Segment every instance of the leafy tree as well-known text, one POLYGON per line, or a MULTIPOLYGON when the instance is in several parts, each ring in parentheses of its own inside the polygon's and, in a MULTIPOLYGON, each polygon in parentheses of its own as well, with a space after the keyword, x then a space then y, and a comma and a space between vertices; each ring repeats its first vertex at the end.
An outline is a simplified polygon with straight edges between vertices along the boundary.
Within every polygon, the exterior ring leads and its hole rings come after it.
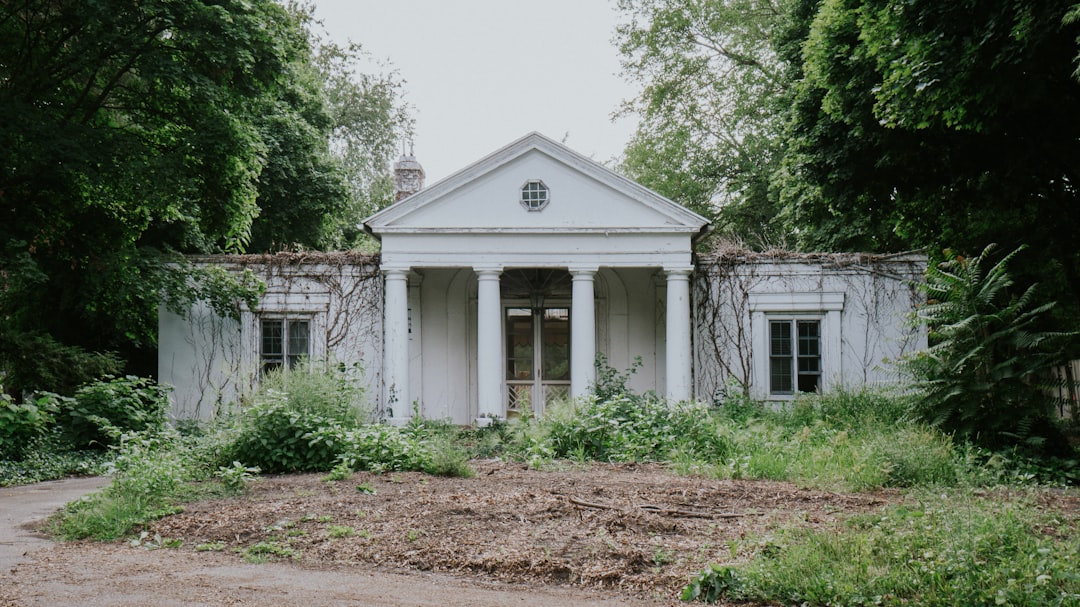
MULTIPOLYGON (((297 74, 310 62, 311 50, 299 20, 272 0, 148 0, 136 3, 119 0, 20 0, 0 3, 0 330, 4 344, 32 342, 97 351, 124 351, 152 345, 156 332, 155 314, 162 291, 186 284, 188 278, 173 252, 241 251, 258 209, 259 180, 272 147, 266 118, 285 108, 304 108, 295 102, 311 92, 298 85, 297 74)), ((10 377, 20 375, 20 359, 5 355, 0 362, 10 377)), ((296 165, 301 180, 307 167, 296 165)))
POLYGON ((305 63, 296 66, 292 93, 259 119, 258 129, 268 147, 267 164, 260 175, 257 202, 260 212, 253 224, 250 251, 269 251, 295 246, 324 250, 350 248, 361 240, 360 220, 392 202, 393 186, 390 164, 399 142, 411 135, 412 119, 402 98, 402 84, 394 72, 361 72, 368 59, 359 44, 340 45, 328 40, 314 19, 312 5, 291 3, 288 8, 304 31, 312 50, 305 63))
POLYGON ((1026 284, 1038 281, 1047 286, 1046 295, 1065 299, 1073 312, 1080 306, 1080 256, 1072 242, 1080 224, 1080 85, 1074 73, 1080 23, 1064 19, 1076 0, 917 2, 880 0, 799 0, 807 20, 802 27, 800 43, 787 46, 785 58, 802 69, 793 103, 784 166, 777 180, 786 219, 801 248, 835 250, 894 250, 919 247, 979 252, 988 241, 1014 248, 1026 242, 1033 246, 1014 260, 1017 278, 1026 284))
POLYGON ((968 258, 949 253, 947 259, 929 267, 926 282, 919 285, 929 302, 915 312, 915 323, 928 326, 933 346, 906 359, 905 366, 917 381, 924 398, 914 401, 916 415, 931 424, 994 447, 1030 440, 1045 441, 1048 436, 1061 444, 1044 445, 1051 450, 1069 451, 1052 424, 1052 403, 1039 380, 1065 359, 1062 342, 1069 335, 1038 331, 1038 321, 1054 304, 1036 305, 1035 285, 1013 294, 1014 282, 1006 268, 1020 250, 1014 251, 988 268, 995 247, 991 244, 978 257, 968 258))
POLYGON ((357 70, 369 58, 358 44, 339 45, 320 39, 317 46, 315 65, 319 72, 333 125, 330 135, 331 152, 343 168, 348 192, 347 202, 342 212, 331 218, 323 244, 325 248, 345 248, 354 246, 367 237, 359 228, 359 221, 393 203, 393 181, 390 164, 401 142, 411 137, 414 120, 402 98, 402 83, 395 72, 366 73, 357 70))
POLYGON ((775 34, 788 15, 789 0, 620 0, 618 7, 629 20, 618 28, 618 41, 625 73, 644 87, 639 97, 628 104, 625 110, 640 115, 638 131, 626 149, 621 169, 640 182, 714 220, 719 232, 762 247, 777 238, 772 222, 777 208, 768 183, 783 150, 781 135, 789 71, 775 51, 775 34))

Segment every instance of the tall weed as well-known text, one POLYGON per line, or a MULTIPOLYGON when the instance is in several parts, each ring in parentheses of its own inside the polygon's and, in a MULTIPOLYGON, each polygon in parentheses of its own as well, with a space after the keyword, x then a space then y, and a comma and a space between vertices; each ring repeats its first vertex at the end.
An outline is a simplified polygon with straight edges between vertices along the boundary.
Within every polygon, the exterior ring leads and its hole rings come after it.
POLYGON ((355 371, 332 365, 327 369, 300 363, 293 369, 280 369, 267 374, 251 400, 255 403, 242 411, 232 422, 233 426, 221 433, 228 441, 218 451, 217 465, 228 465, 234 461, 269 472, 324 471, 333 467, 345 448, 345 434, 370 420, 370 409, 364 399, 364 392, 358 383, 355 371))
POLYGON ((730 453, 730 445, 718 431, 714 420, 705 404, 690 402, 670 403, 654 397, 644 397, 622 394, 603 400, 592 397, 557 406, 541 423, 541 437, 555 457, 584 457, 601 461, 667 461, 677 452, 684 458, 691 456, 707 461, 722 460, 730 453))
POLYGON ((105 541, 119 538, 129 533, 138 526, 176 511, 173 504, 185 483, 191 479, 190 458, 180 447, 174 432, 159 433, 135 433, 123 435, 117 448, 112 471, 114 481, 105 489, 68 505, 52 527, 54 532, 63 539, 76 539, 91 538, 105 541))
POLYGON ((684 598, 745 600, 814 605, 925 605, 930 607, 960 605, 1080 605, 1080 578, 1075 571, 1080 549, 1074 521, 1061 520, 1059 515, 1037 507, 1034 494, 981 496, 969 491, 953 491, 947 494, 921 492, 907 504, 893 507, 882 513, 857 517, 838 529, 787 528, 750 547, 749 561, 742 566, 712 567, 686 589, 684 598))
POLYGON ((361 371, 358 366, 350 367, 338 364, 319 362, 309 362, 305 360, 290 369, 281 368, 273 370, 261 378, 258 390, 252 399, 255 403, 263 402, 271 394, 274 400, 281 400, 293 411, 314 415, 339 422, 347 426, 353 426, 372 421, 371 407, 360 379, 361 371))

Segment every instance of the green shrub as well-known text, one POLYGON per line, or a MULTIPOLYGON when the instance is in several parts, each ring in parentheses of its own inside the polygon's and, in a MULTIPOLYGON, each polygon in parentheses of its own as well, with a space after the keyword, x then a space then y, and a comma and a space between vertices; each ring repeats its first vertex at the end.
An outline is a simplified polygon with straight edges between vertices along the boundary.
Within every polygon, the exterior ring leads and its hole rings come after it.
POLYGON ((121 373, 125 362, 115 353, 90 352, 76 346, 62 344, 47 334, 20 332, 5 324, 4 330, 0 332, 0 368, 4 369, 4 386, 13 393, 18 394, 40 390, 48 390, 66 395, 72 395, 78 387, 101 377, 121 373))
POLYGON ((951 495, 924 495, 922 500, 890 508, 883 513, 856 517, 840 529, 787 529, 759 541, 746 565, 709 568, 684 591, 684 598, 745 600, 813 605, 924 605, 928 607, 962 605, 1080 605, 1080 578, 1075 571, 1080 552, 1075 527, 1037 506, 1029 496, 1011 497, 1004 495, 979 496, 957 491, 951 495))
POLYGON ((1023 444, 1057 455, 1070 456, 1072 451, 1052 421, 1053 400, 1046 395, 1038 379, 1066 360, 1064 343, 1076 334, 1049 333, 1038 329, 1053 304, 1037 305, 1034 284, 1018 295, 1010 290, 1013 284, 1006 265, 1021 249, 1012 252, 987 269, 995 246, 990 244, 978 257, 966 258, 946 251, 947 259, 928 268, 925 282, 918 285, 929 301, 915 312, 913 322, 928 326, 931 346, 903 361, 923 396, 913 402, 913 412, 918 418, 962 438, 993 448, 1023 444))
POLYGON ((217 465, 227 465, 235 460, 269 473, 300 471, 327 471, 334 467, 345 446, 344 439, 346 432, 359 426, 370 418, 370 411, 364 400, 364 392, 355 377, 359 370, 330 365, 329 370, 305 361, 292 369, 280 369, 266 374, 252 400, 255 404, 242 411, 234 421, 234 426, 224 432, 221 449, 217 449, 217 465))
POLYGON ((454 436, 448 433, 442 433, 432 438, 428 441, 422 469, 425 473, 437 476, 468 478, 473 476, 474 472, 468 464, 471 455, 457 444, 454 436))
POLYGON ((49 412, 51 408, 51 399, 47 396, 39 396, 34 401, 16 405, 8 394, 0 392, 0 459, 21 459, 27 446, 36 438, 44 434, 48 426, 53 420, 49 412))
POLYGON ((555 457, 582 457, 603 461, 666 461, 676 452, 706 461, 722 461, 730 454, 731 446, 718 430, 714 419, 705 405, 691 402, 669 403, 659 398, 621 394, 602 400, 592 397, 552 408, 548 416, 538 424, 542 429, 542 439, 555 457))
POLYGON ((470 452, 461 446, 459 429, 441 422, 417 420, 405 427, 397 427, 380 424, 373 424, 347 431, 344 436, 344 445, 339 462, 349 470, 368 471, 379 473, 391 471, 422 471, 432 475, 456 477, 472 477, 473 471, 468 464, 470 452))
POLYGON ((63 437, 55 427, 44 434, 32 439, 22 449, 18 460, 0 459, 0 486, 19 485, 58 479, 73 475, 102 475, 111 454, 98 450, 75 450, 63 437))
POLYGON ((259 403, 272 393, 275 400, 283 400, 291 410, 335 421, 348 426, 356 426, 372 420, 370 406, 366 399, 366 394, 359 378, 361 371, 358 366, 350 368, 343 365, 303 360, 291 369, 279 368, 268 373, 261 378, 258 391, 253 398, 254 402, 259 403))
POLYGON ((263 393, 264 401, 246 410, 238 421, 236 435, 222 453, 228 461, 238 461, 247 466, 255 466, 268 473, 303 471, 325 471, 333 467, 342 449, 345 429, 340 422, 311 412, 294 410, 285 400, 285 396, 272 393, 263 393))
POLYGON ((424 470, 429 457, 426 442, 415 433, 401 428, 380 424, 373 424, 345 432, 343 440, 344 445, 340 459, 354 471, 369 471, 380 473, 389 471, 424 470))
POLYGON ((83 386, 77 390, 73 399, 63 399, 58 406, 57 422, 73 445, 78 448, 104 448, 115 445, 121 434, 133 432, 158 431, 164 427, 169 406, 168 387, 158 384, 152 379, 133 376, 117 377, 108 376, 104 379, 83 386))

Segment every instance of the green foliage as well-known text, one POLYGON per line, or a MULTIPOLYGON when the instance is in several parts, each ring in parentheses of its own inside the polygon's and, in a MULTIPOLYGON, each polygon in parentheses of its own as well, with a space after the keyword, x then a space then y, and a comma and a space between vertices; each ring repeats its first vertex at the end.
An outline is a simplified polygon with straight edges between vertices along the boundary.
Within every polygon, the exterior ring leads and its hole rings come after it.
POLYGON ((435 476, 462 478, 469 478, 474 475, 474 471, 469 465, 470 453, 458 445, 453 434, 448 432, 442 432, 429 438, 426 445, 426 455, 420 469, 426 473, 435 476))
POLYGON ((16 330, 0 331, 0 365, 4 370, 4 386, 14 394, 20 394, 37 390, 47 390, 66 395, 72 395, 77 387, 107 375, 117 374, 122 370, 123 363, 114 352, 90 352, 80 347, 62 344, 47 334, 21 332, 16 330))
POLYGON ((1076 559, 1080 557, 1075 528, 1034 504, 1034 496, 980 495, 953 491, 949 495, 923 494, 912 502, 890 508, 883 513, 855 517, 841 529, 785 529, 751 547, 750 562, 737 566, 711 566, 684 591, 684 599, 765 601, 818 605, 1015 605, 1019 606, 1070 605, 1080 604, 1080 578, 1076 574, 1076 559), (1044 529, 1058 529, 1060 533, 1046 534, 1044 529))
POLYGON ((215 474, 221 481, 224 487, 232 494, 239 494, 247 491, 251 483, 258 479, 258 474, 262 471, 257 467, 253 467, 245 466, 238 461, 234 461, 231 466, 221 466, 215 474))
POLYGON ((591 398, 553 408, 543 422, 544 439, 555 457, 582 457, 603 461, 663 461, 669 459, 672 453, 692 454, 695 458, 706 461, 723 460, 730 452, 730 443, 718 432, 706 405, 691 402, 669 403, 659 398, 622 395, 603 400, 591 398))
POLYGON ((252 398, 256 402, 263 400, 282 401, 291 409, 302 413, 316 415, 348 425, 357 425, 371 419, 372 415, 364 387, 360 380, 362 370, 358 365, 351 368, 342 365, 302 360, 292 369, 276 369, 267 373, 260 379, 259 390, 252 398))
POLYGON ((192 276, 179 253, 210 253, 279 248, 297 243, 307 247, 350 245, 363 207, 389 199, 389 163, 395 140, 411 128, 396 77, 359 74, 361 53, 323 42, 312 28, 311 8, 267 0, 176 1, 169 0, 60 2, 29 0, 0 5, 0 87, 0 270, 5 280, 0 296, 0 363, 12 391, 46 389, 64 393, 105 373, 119 374, 115 356, 90 352, 118 352, 137 373, 147 371, 142 359, 156 341, 158 305, 163 299, 173 311, 206 294, 216 310, 236 314, 237 292, 212 276, 192 276), (38 357, 34 349, 56 354, 38 357), (363 179, 354 174, 363 165, 363 179))
POLYGON ((783 150, 781 113, 791 81, 773 46, 774 31, 784 18, 789 3, 754 0, 718 1, 619 0, 618 7, 625 17, 616 34, 625 75, 642 86, 641 93, 624 108, 640 117, 636 135, 627 146, 620 168, 629 176, 713 220, 718 234, 766 248, 778 238, 773 226, 775 196, 770 190, 770 179, 783 150))
POLYGON ((269 472, 310 471, 329 470, 333 467, 345 444, 346 431, 359 426, 369 416, 363 390, 351 371, 332 366, 325 371, 304 362, 289 370, 277 370, 264 376, 259 389, 253 397, 254 405, 244 410, 237 419, 221 455, 228 462, 234 460, 269 472))
POLYGON ((49 397, 40 397, 33 402, 21 404, 15 404, 9 395, 0 392, 0 459, 16 459, 22 456, 26 447, 36 438, 42 435, 53 420, 49 413, 49 397))
POLYGON ((249 466, 255 466, 269 473, 328 470, 333 467, 341 448, 345 430, 339 421, 311 412, 292 409, 283 397, 267 391, 262 397, 262 401, 245 411, 240 420, 238 434, 227 449, 228 456, 249 466))
POLYGON ((114 0, 57 3, 35 0, 0 6, 0 55, 14 59, 0 65, 0 102, 6 119, 0 123, 0 165, 7 167, 0 179, 0 272, 16 274, 2 302, 5 329, 14 333, 45 334, 62 343, 96 351, 153 344, 156 330, 155 314, 171 252, 242 251, 257 212, 258 179, 269 159, 256 121, 286 103, 295 90, 294 68, 310 56, 302 30, 285 9, 271 0, 180 3, 158 0, 135 4, 114 0))
POLYGON ((20 453, 15 458, 0 457, 0 486, 20 485, 59 479, 74 475, 99 475, 105 473, 110 454, 99 450, 75 450, 61 435, 59 429, 54 427, 46 433, 31 440, 20 449, 20 453))
POLYGON ((265 284, 262 279, 249 269, 231 270, 215 264, 193 264, 189 260, 181 258, 162 270, 166 285, 162 290, 163 302, 170 311, 181 316, 185 316, 192 301, 205 301, 215 313, 224 318, 240 319, 241 304, 246 304, 248 309, 256 309, 259 297, 265 292, 265 284))
POLYGON ((57 422, 73 445, 78 448, 104 448, 115 444, 121 434, 129 432, 157 432, 165 426, 168 407, 168 387, 158 384, 152 379, 132 376, 120 377, 108 376, 102 380, 85 385, 77 390, 74 398, 60 398, 56 416, 57 422))
POLYGON ((370 415, 354 373, 345 369, 332 367, 326 372, 300 364, 294 370, 273 372, 264 378, 253 400, 256 404, 244 410, 222 430, 209 437, 204 448, 208 458, 223 465, 233 460, 235 465, 256 466, 265 472, 332 471, 327 480, 344 480, 353 470, 382 471, 417 470, 436 475, 467 477, 473 473, 467 464, 470 453, 457 443, 458 429, 450 425, 419 420, 403 428, 368 422, 370 415))
POLYGON ((791 106, 784 167, 776 181, 784 211, 803 249, 888 251, 927 247, 933 252, 949 247, 975 255, 990 241, 1011 248, 1027 242, 1032 250, 1016 259, 1016 278, 1023 285, 1040 282, 1074 320, 1080 300, 1080 260, 1073 242, 1080 218, 1074 211, 1080 194, 1074 186, 1080 164, 1080 84, 1074 76, 1076 44, 1080 23, 1062 21, 1075 4, 1074 0, 986 3, 970 0, 942 3, 898 3, 887 0, 801 0, 800 22, 786 58, 802 70, 791 106))
POLYGON ((347 433, 344 439, 345 445, 341 455, 341 461, 355 471, 369 471, 380 473, 392 471, 423 470, 428 459, 428 451, 422 435, 405 429, 379 424, 375 424, 356 429, 347 433))
POLYGON ((625 385, 640 362, 628 372, 620 372, 608 366, 601 355, 596 361, 597 377, 591 397, 574 402, 568 402, 551 408, 539 424, 540 434, 533 439, 544 443, 544 450, 556 457, 576 457, 607 461, 659 461, 669 459, 674 452, 704 460, 724 459, 730 446, 717 430, 706 406, 692 402, 670 403, 653 395, 637 395, 625 385))
POLYGON ((65 540, 90 538, 103 541, 113 540, 124 536, 140 525, 178 511, 175 504, 186 482, 193 478, 192 459, 182 446, 174 433, 128 434, 121 436, 113 463, 113 482, 103 490, 67 505, 60 517, 53 522, 52 531, 65 540))
POLYGON ((401 142, 412 135, 413 121, 403 100, 403 82, 396 72, 359 72, 357 67, 371 60, 357 43, 340 45, 321 39, 317 43, 315 60, 333 127, 330 136, 332 154, 343 169, 348 193, 347 203, 342 212, 326 219, 323 247, 341 249, 361 246, 367 236, 358 227, 356 218, 363 218, 393 203, 393 182, 389 165, 401 142))
MULTIPOLYGON (((1006 266, 1020 251, 1011 252, 989 268, 993 249, 992 245, 972 259, 954 255, 928 268, 926 281, 917 286, 927 295, 928 303, 916 310, 914 322, 928 326, 933 346, 904 361, 923 396, 914 401, 914 413, 922 419, 949 432, 994 447, 1034 440, 1061 439, 1053 430, 1051 401, 1037 381, 1066 358, 1061 346, 1066 335, 1039 331, 1037 325, 1053 304, 1035 305, 1035 286, 1016 294, 1009 292, 1014 283, 1006 266)), ((1047 448, 1060 450, 1064 445, 1043 445, 1047 448)))

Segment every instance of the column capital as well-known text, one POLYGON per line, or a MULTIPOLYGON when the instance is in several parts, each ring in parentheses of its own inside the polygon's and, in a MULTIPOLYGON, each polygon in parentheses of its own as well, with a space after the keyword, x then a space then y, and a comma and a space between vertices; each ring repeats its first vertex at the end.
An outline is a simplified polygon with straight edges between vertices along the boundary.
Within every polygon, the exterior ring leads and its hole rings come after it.
POLYGON ((590 276, 595 275, 599 270, 599 266, 595 265, 576 265, 574 266, 569 266, 568 269, 569 273, 574 277, 587 275, 590 276))
POLYGON ((380 271, 389 278, 389 276, 400 277, 408 277, 409 272, 411 271, 411 267, 406 265, 391 265, 387 266, 381 266, 380 271))
POLYGON ((677 277, 688 277, 693 271, 693 266, 664 266, 663 270, 669 279, 680 279, 677 277))
POLYGON ((471 267, 478 276, 499 276, 503 271, 503 267, 500 265, 492 264, 490 265, 478 265, 471 267))

